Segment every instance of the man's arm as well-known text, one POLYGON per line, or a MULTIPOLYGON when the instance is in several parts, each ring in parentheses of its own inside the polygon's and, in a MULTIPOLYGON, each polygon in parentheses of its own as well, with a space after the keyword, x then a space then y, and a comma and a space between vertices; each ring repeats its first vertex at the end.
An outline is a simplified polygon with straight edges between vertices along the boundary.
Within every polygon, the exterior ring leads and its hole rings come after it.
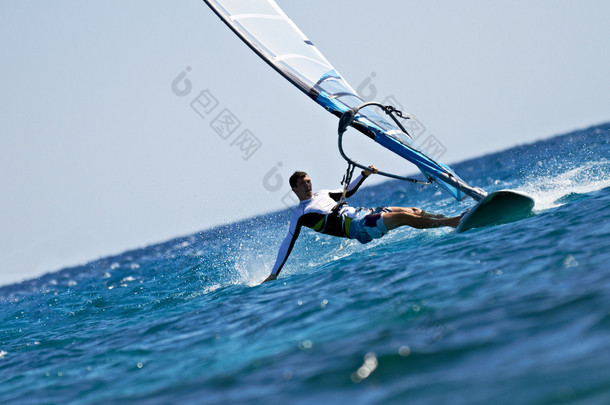
MULTIPOLYGON (((379 171, 374 165, 369 166, 370 170, 363 170, 360 175, 349 184, 346 191, 346 198, 350 197, 356 192, 363 182, 371 174, 376 173, 379 171)), ((337 190, 337 191, 329 193, 329 196, 336 201, 337 201, 341 198, 343 194, 343 190, 337 190)))
POLYGON ((298 222, 295 228, 294 233, 289 230, 284 240, 281 245, 273 268, 271 274, 262 282, 264 283, 268 281, 275 280, 288 258, 296 240, 299 236, 301 224, 298 222))

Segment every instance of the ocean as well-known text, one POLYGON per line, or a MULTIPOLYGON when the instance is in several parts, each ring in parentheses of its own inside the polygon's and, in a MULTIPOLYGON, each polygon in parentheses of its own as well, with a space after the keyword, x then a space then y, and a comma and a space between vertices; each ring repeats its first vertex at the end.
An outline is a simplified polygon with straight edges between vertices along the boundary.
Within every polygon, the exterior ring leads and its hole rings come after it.
MULTIPOLYGON (((258 285, 268 275, 288 225, 290 210, 264 215, 52 273, 17 284, 0 287, 0 404, 252 404, 269 403, 304 404, 610 404, 610 124, 604 124, 451 165, 466 181, 490 191, 507 188, 523 191, 536 198, 535 215, 521 221, 457 234, 448 228, 425 230, 401 228, 367 245, 303 230, 284 269, 276 282, 258 285)), ((472 202, 457 202, 436 187, 423 187, 394 180, 362 189, 349 202, 355 206, 413 206, 448 215, 463 212, 472 202)))

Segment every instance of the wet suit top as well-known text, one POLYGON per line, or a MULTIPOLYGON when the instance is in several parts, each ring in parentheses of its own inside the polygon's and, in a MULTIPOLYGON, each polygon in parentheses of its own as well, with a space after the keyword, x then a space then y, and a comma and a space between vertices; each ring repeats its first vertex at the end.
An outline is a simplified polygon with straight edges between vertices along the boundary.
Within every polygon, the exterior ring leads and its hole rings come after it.
MULTIPOLYGON (((347 206, 345 203, 338 204, 337 202, 342 198, 343 190, 321 190, 313 195, 311 199, 301 201, 292 214, 288 233, 280 247, 275 264, 272 270, 272 274, 278 275, 286 261, 300 233, 301 226, 306 226, 318 232, 330 235, 349 238, 349 226, 353 217, 357 212, 355 208, 347 206)), ((353 180, 347 188, 346 197, 349 197, 355 193, 366 177, 361 174, 353 180)))

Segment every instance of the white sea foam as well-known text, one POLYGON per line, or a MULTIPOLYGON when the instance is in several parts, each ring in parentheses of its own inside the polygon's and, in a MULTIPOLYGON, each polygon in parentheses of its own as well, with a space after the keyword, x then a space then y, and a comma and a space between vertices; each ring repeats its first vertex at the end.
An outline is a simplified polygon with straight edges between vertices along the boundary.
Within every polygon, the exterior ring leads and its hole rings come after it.
POLYGON ((561 198, 571 194, 584 194, 600 190, 604 188, 610 187, 610 178, 603 169, 610 166, 610 162, 606 161, 595 161, 593 162, 588 162, 578 167, 570 169, 560 174, 549 177, 540 178, 527 184, 520 190, 533 196, 536 202, 535 210, 542 211, 563 205, 561 198))
POLYGON ((213 284, 213 285, 205 287, 202 292, 203 294, 207 294, 216 290, 223 286, 220 284, 213 284))

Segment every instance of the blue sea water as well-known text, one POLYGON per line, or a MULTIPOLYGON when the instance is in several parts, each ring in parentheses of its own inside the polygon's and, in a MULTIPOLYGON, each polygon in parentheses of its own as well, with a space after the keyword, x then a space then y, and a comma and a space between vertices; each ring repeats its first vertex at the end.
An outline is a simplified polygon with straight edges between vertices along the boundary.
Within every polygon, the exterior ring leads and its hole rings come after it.
MULTIPOLYGON (((449 229, 420 230, 401 228, 367 245, 304 231, 278 281, 258 285, 268 274, 288 224, 290 210, 242 221, 0 288, 0 404, 97 404, 101 403, 192 404, 260 403, 451 404, 610 404, 610 123, 451 165, 467 181, 491 191, 506 188, 524 191, 536 197, 536 215, 519 222, 457 234, 449 229)), ((392 205, 417 206, 433 212, 456 214, 472 203, 457 203, 440 190, 393 181, 362 189, 351 200, 352 205, 392 205)))

